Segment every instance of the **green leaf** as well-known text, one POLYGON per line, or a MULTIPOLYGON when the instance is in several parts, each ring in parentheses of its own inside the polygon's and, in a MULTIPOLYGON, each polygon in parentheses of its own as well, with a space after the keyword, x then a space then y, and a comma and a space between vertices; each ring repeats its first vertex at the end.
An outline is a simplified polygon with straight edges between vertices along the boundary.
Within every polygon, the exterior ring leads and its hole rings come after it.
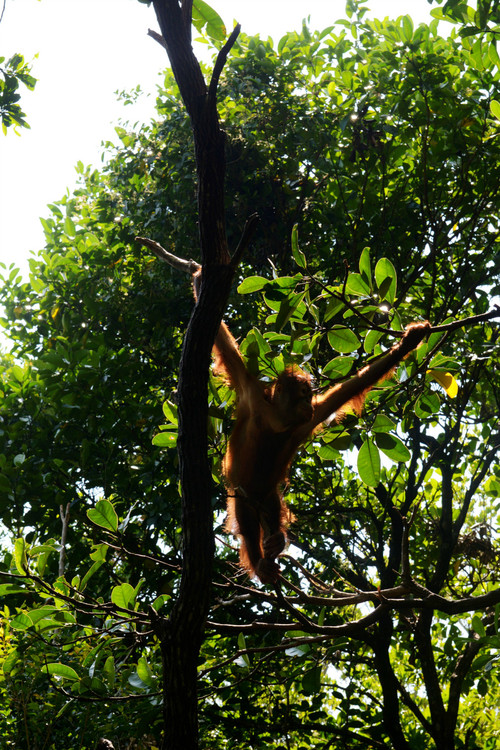
POLYGON ((344 310, 345 306, 344 302, 335 298, 336 297, 331 297, 329 300, 326 311, 324 317, 324 321, 325 323, 336 316, 340 311, 344 310))
POLYGON ((207 35, 211 40, 218 41, 223 41, 226 37, 226 28, 221 18, 216 11, 203 0, 194 0, 192 11, 192 22, 195 28, 201 33, 205 27, 207 35))
POLYGON ((109 684, 111 689, 113 689, 115 684, 115 664, 113 656, 108 656, 103 666, 103 672, 109 684))
POLYGON ((384 432, 379 432, 375 434, 375 441, 378 448, 393 461, 398 462, 405 462, 409 461, 411 454, 402 441, 395 435, 384 432))
POLYGON ((243 281, 239 286, 237 290, 239 294, 247 294, 264 289, 270 282, 269 280, 263 277, 257 276, 252 276, 243 280, 243 281))
POLYGON ((178 423, 178 410, 177 405, 172 402, 168 400, 162 403, 163 412, 167 420, 172 424, 177 425, 178 423))
POLYGON ((379 293, 381 300, 386 299, 392 304, 394 301, 396 295, 397 285, 397 274, 393 265, 389 259, 385 258, 381 258, 377 263, 375 269, 375 277, 379 293))
POLYGON ((19 660, 19 652, 15 649, 9 653, 7 657, 3 659, 2 666, 2 670, 4 674, 9 674, 15 666, 19 660))
POLYGON ((74 223, 68 215, 65 219, 64 226, 64 231, 67 236, 73 239, 76 235, 76 228, 74 223))
POLYGON ((498 120, 500 120, 500 101, 496 100, 492 100, 490 103, 490 109, 493 116, 498 120))
POLYGON ((105 499, 102 499, 97 502, 96 507, 87 511, 87 515, 90 521, 96 525, 111 531, 116 532, 118 528, 118 517, 112 503, 105 499))
MULTIPOLYGON (((155 611, 159 611, 171 598, 170 594, 161 594, 153 601, 152 606, 155 611)), ((162 587, 165 588, 165 585, 162 587)))
POLYGON ((381 331, 374 330, 370 330, 365 337, 363 345, 364 351, 367 353, 371 353, 374 349, 383 334, 381 331))
POLYGON ((317 666, 310 670, 303 676, 302 681, 302 686, 303 692, 307 695, 316 695, 320 693, 321 687, 321 678, 322 672, 321 667, 317 666))
POLYGON ((147 685, 151 687, 155 687, 155 682, 153 673, 147 662, 147 661, 144 657, 140 657, 137 663, 137 673, 140 679, 147 685))
POLYGON ((486 633, 484 625, 481 619, 478 615, 474 615, 472 618, 471 624, 474 631, 481 637, 485 637, 486 633))
POLYGON ((20 613, 14 618, 10 621, 10 625, 12 629, 19 630, 25 630, 32 627, 33 623, 31 619, 26 614, 20 613))
POLYGON ((439 395, 435 392, 423 393, 417 400, 415 407, 415 413, 419 418, 424 419, 428 418, 439 411, 440 407, 440 402, 439 395))
MULTIPOLYGON (((488 54, 490 59, 493 64, 500 68, 500 56, 497 49, 494 41, 492 41, 488 48, 488 54)), ((496 115, 498 119, 500 119, 500 116, 496 115)))
POLYGON ((25 589, 14 584, 0 584, 0 597, 3 597, 12 594, 26 593, 26 589, 25 589))
POLYGON ((412 40, 414 28, 412 20, 408 14, 402 17, 403 34, 405 41, 409 42, 412 40))
POLYGON ((134 609, 135 594, 135 590, 129 583, 123 583, 112 588, 111 599, 115 605, 125 609, 134 609))
POLYGON ((361 274, 355 273, 349 273, 347 279, 346 286, 346 290, 348 293, 360 296, 368 296, 370 293, 370 289, 368 285, 361 274))
POLYGON ((61 677, 68 680, 77 681, 80 679, 78 675, 74 669, 66 665, 59 663, 48 663, 41 668, 49 674, 55 676, 61 677))
POLYGON ((334 380, 343 378, 348 375, 352 367, 354 360, 352 357, 340 356, 342 357, 336 357, 328 362, 322 370, 322 377, 329 378, 334 380))
POLYGON ((276 318, 275 327, 276 331, 281 331, 289 321, 296 313, 305 295, 303 294, 295 294, 283 300, 279 308, 278 314, 276 318))
POLYGON ((152 444, 163 448, 167 448, 176 447, 178 435, 177 431, 172 431, 165 427, 163 430, 160 426, 161 432, 155 435, 152 440, 152 444))
POLYGON ((19 365, 15 365, 11 368, 11 372, 14 377, 19 383, 23 383, 25 379, 26 375, 26 370, 20 366, 19 365))
POLYGON ((381 467, 379 450, 371 439, 367 439, 362 445, 358 453, 357 464, 358 472, 361 479, 368 487, 375 487, 379 484, 381 467))
MULTIPOLYGON (((246 640, 244 634, 240 632, 238 636, 238 647, 240 651, 244 651, 246 648, 246 640)), ((251 663, 248 654, 244 653, 239 656, 242 663, 240 666, 250 667, 251 663)))
POLYGON ((15 541, 14 550, 14 560, 16 568, 21 575, 26 575, 26 572, 28 565, 26 550, 26 544, 24 538, 19 538, 15 541))
POLYGON ((378 432, 385 433, 390 432, 395 429, 396 425, 390 418, 382 414, 378 414, 372 427, 372 432, 378 432))
POLYGON ((105 559, 109 548, 107 544, 101 543, 94 546, 93 550, 90 556, 91 559, 98 562, 103 562, 105 559))
POLYGON ((295 224, 292 229, 291 242, 292 254, 295 261, 298 266, 302 268, 306 268, 306 257, 304 253, 299 249, 298 240, 298 226, 299 225, 295 224))
POLYGON ((362 250, 359 262, 359 270, 362 278, 365 284, 370 288, 372 283, 371 265, 370 258, 370 251, 368 247, 367 247, 362 250))
POLYGON ((335 326, 327 333, 328 340, 332 348, 337 351, 345 354, 350 353, 358 349, 362 345, 356 334, 349 329, 341 326, 335 326))
POLYGON ((334 461, 339 458, 339 450, 334 447, 330 442, 321 446, 317 452, 318 457, 323 461, 327 461, 331 460, 334 461))
POLYGON ((103 559, 98 561, 94 562, 81 581, 79 588, 80 592, 84 590, 89 580, 100 568, 104 563, 103 559))

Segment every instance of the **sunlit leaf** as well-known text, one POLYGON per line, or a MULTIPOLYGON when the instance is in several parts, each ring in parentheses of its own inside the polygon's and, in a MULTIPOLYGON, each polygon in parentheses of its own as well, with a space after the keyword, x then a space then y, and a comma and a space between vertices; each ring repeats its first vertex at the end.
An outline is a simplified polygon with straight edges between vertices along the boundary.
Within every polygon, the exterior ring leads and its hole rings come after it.
POLYGON ((262 290, 264 288, 270 283, 268 279, 258 276, 252 276, 243 280, 243 281, 239 286, 237 290, 239 294, 247 294, 262 290))
POLYGON ((370 251, 368 247, 367 247, 362 250, 359 262, 359 270, 362 278, 365 284, 369 287, 371 287, 372 279, 371 267, 370 256, 370 251))
POLYGON ((145 658, 144 657, 140 657, 137 663, 137 673, 141 680, 146 684, 152 688, 155 684, 154 675, 145 658))
POLYGON ((445 372, 438 370, 433 369, 428 371, 429 375, 437 382, 443 387, 447 394, 451 398, 455 398, 458 393, 458 384, 456 380, 452 374, 448 372, 445 372))
POLYGON ((133 609, 135 597, 135 590, 129 583, 123 583, 112 588, 111 599, 114 604, 125 609, 133 609))
POLYGON ((379 483, 381 466, 379 450, 371 439, 367 439, 362 445, 358 453, 357 464, 358 472, 361 479, 367 486, 376 487, 379 483))
POLYGON ((378 448, 393 461, 398 462, 408 462, 411 456, 410 452, 401 440, 395 435, 384 432, 379 432, 375 434, 375 441, 378 448))
POLYGON ((375 269, 375 277, 381 299, 386 299, 391 303, 395 300, 397 285, 397 273, 391 261, 386 258, 381 258, 377 263, 375 269))
POLYGON ((490 103, 490 108, 491 112, 496 119, 500 121, 500 101, 498 100, 492 100, 490 103))
POLYGON ((112 503, 105 499, 102 499, 97 502, 96 507, 87 511, 87 515, 90 521, 97 525, 110 531, 116 532, 118 528, 118 517, 112 503))
POLYGON ((361 342, 353 331, 345 327, 335 326, 328 332, 327 336, 331 347, 335 350, 342 353, 350 353, 356 350, 361 346, 361 342))
POLYGON ((367 296, 370 294, 370 290, 369 286, 363 278, 362 274, 354 273, 349 273, 347 279, 346 286, 346 290, 348 293, 360 296, 367 296))
POLYGON ((192 15, 192 23, 200 33, 205 27, 207 35, 211 40, 218 41, 223 41, 226 37, 226 28, 221 18, 217 12, 203 0, 193 0, 192 15))
POLYGON ((76 671, 72 668, 66 665, 59 663, 49 663, 41 667, 49 674, 55 676, 61 677, 69 680, 76 681, 80 679, 76 671))
POLYGON ((26 543, 23 538, 19 538, 15 541, 14 548, 14 560, 16 567, 17 571, 22 575, 26 575, 26 571, 28 564, 27 560, 26 547, 26 543))
POLYGON ((178 433, 165 429, 160 432, 153 437, 152 441, 153 445, 160 447, 167 448, 175 447, 177 443, 178 433))

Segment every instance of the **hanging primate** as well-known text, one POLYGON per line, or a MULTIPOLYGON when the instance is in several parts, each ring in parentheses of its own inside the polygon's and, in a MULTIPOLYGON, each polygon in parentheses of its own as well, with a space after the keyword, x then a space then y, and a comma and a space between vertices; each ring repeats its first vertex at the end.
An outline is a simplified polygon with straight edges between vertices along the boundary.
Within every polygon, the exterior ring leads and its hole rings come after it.
MULTIPOLYGON (((279 566, 275 560, 286 546, 286 530, 292 517, 282 497, 282 486, 286 484, 289 468, 298 449, 330 415, 335 414, 338 421, 349 407, 360 414, 367 393, 377 382, 389 376, 400 361, 418 346, 431 329, 429 322, 413 323, 408 326, 404 335, 385 355, 358 371, 354 376, 321 394, 313 394, 310 376, 296 367, 289 368, 270 383, 261 381, 247 370, 236 341, 223 321, 214 341, 214 373, 223 376, 237 393, 236 418, 223 464, 223 469, 227 490, 227 530, 240 537, 240 563, 251 576, 257 575, 262 583, 275 583, 279 575, 279 566)), ((199 271, 193 278, 196 297, 201 281, 199 271)))

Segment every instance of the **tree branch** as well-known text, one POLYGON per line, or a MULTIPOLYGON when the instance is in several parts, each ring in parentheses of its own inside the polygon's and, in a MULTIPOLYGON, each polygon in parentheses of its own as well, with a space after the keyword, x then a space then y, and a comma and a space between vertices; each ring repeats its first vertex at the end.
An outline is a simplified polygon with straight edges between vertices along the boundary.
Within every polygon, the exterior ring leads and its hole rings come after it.
POLYGON ((215 103, 218 84, 220 76, 227 59, 228 54, 235 42, 240 32, 241 28, 240 24, 237 24, 234 28, 229 38, 219 52, 215 64, 209 86, 208 95, 209 100, 215 103))
POLYGON ((201 268, 200 264, 193 260, 192 259, 188 260, 177 257, 168 251, 155 241, 149 238, 139 236, 135 236, 135 240, 153 251, 157 257, 176 269, 191 275, 201 268))

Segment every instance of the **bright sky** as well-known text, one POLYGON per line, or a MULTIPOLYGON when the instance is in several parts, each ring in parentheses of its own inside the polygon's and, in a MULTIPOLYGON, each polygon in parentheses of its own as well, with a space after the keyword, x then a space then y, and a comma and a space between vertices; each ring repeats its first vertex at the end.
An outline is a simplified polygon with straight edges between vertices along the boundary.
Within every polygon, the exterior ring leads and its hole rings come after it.
MULTIPOLYGON (((32 73, 38 81, 35 91, 21 90, 23 107, 32 130, 21 129, 19 138, 10 128, 6 137, 0 131, 0 261, 9 264, 13 262, 26 273, 29 254, 43 248, 44 240, 39 217, 49 215, 47 204, 60 199, 67 189, 72 190, 76 182, 74 165, 79 161, 99 167, 102 152, 101 141, 117 140, 114 128, 120 118, 133 122, 149 120, 153 113, 156 87, 161 81, 160 72, 169 64, 165 51, 147 35, 147 28, 158 29, 153 8, 130 0, 6 0, 6 9, 0 28, 0 55, 7 59, 17 51, 33 62, 32 73), (138 85, 148 94, 132 107, 117 102, 114 91, 133 89, 138 85)), ((322 29, 345 17, 344 0, 209 0, 231 29, 235 17, 246 33, 272 37, 276 41, 287 31, 301 28, 303 18, 309 14, 311 29, 322 29)), ((380 18, 408 13, 416 23, 430 21, 430 7, 426 0, 367 0, 371 16, 380 18)))

